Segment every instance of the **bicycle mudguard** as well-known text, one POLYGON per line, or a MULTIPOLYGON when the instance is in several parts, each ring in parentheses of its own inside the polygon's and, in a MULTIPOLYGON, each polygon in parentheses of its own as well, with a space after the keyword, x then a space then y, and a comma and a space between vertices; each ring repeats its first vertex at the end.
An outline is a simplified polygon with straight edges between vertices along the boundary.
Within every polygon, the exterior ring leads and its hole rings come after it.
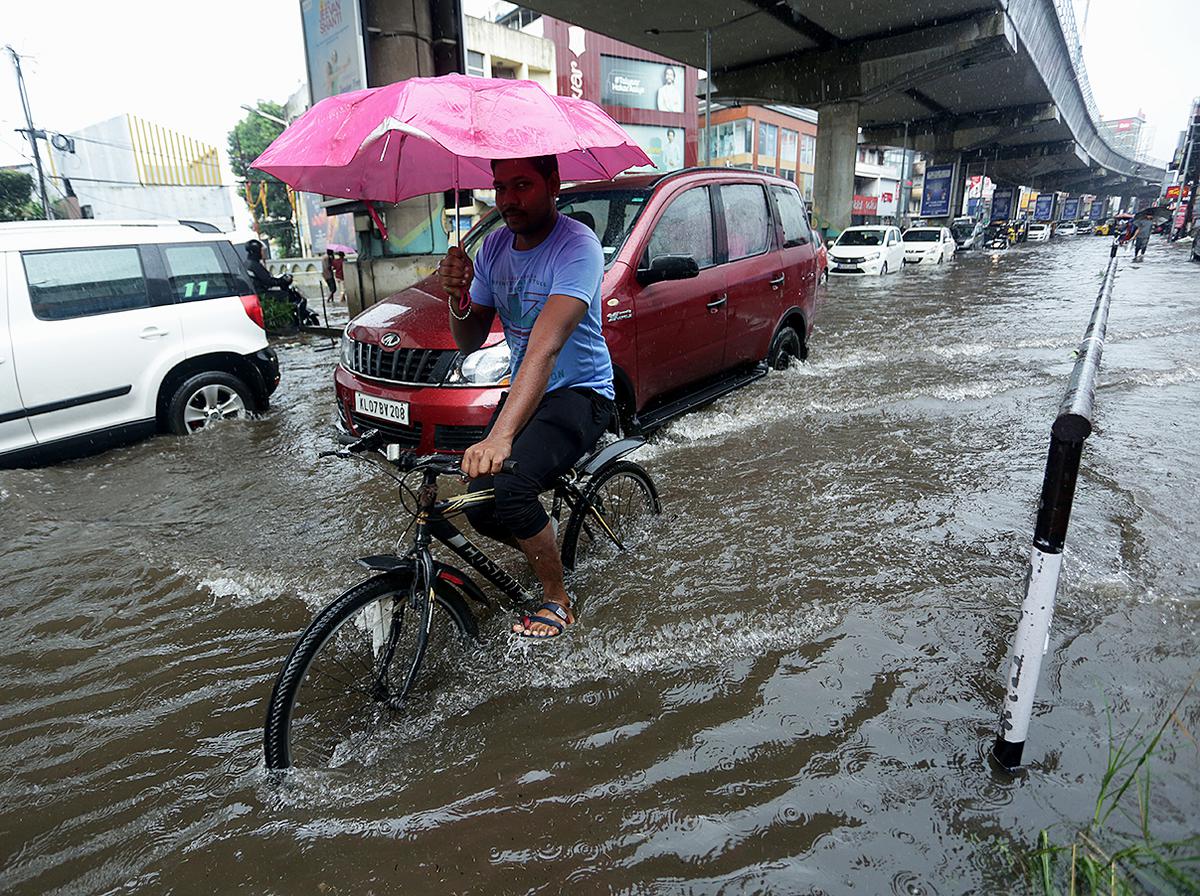
POLYGON ((492 607, 493 603, 465 572, 461 570, 439 561, 434 561, 434 573, 435 579, 446 582, 462 591, 465 595, 486 607, 492 607))
POLYGON ((584 476, 593 476, 602 468, 645 444, 645 440, 641 438, 630 437, 621 439, 606 446, 584 459, 577 468, 580 474, 584 476))
POLYGON ((372 555, 366 557, 358 558, 355 562, 368 569, 380 572, 389 572, 412 565, 412 559, 393 555, 372 555))

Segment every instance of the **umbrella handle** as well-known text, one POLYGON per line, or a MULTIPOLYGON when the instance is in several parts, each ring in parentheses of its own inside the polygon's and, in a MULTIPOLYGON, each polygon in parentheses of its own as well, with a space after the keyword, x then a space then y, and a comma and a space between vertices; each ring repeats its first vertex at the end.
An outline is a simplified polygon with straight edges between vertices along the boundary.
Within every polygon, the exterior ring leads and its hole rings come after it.
POLYGON ((379 230, 385 242, 388 240, 388 232, 384 222, 371 201, 367 199, 366 206, 369 214, 379 230))

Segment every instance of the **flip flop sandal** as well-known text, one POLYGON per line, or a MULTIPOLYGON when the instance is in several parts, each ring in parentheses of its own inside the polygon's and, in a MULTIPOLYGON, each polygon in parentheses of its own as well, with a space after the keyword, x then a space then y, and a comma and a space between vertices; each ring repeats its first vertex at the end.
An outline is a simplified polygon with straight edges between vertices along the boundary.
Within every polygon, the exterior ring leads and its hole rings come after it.
POLYGON ((556 618, 544 615, 527 615, 521 618, 521 623, 527 628, 521 632, 514 633, 519 639, 535 641, 553 640, 563 635, 565 630, 565 625, 569 623, 568 611, 559 604, 547 602, 537 608, 536 614, 543 610, 549 610, 556 618), (556 629, 558 633, 540 635, 530 633, 527 627, 533 623, 539 623, 550 626, 556 629))

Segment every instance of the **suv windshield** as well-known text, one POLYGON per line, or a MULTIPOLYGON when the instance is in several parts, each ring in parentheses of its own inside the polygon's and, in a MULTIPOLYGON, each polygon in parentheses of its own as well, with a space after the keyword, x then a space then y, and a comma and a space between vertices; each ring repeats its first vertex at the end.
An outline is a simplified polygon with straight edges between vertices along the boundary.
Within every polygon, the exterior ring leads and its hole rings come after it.
POLYGON ((974 232, 975 224, 971 222, 957 222, 952 225, 951 229, 954 236, 960 238, 969 238, 974 232))
MULTIPOLYGON (((557 207, 560 212, 589 225, 600 239, 606 266, 612 261, 627 238, 650 194, 648 190, 629 190, 607 189, 591 191, 580 190, 562 193, 558 198, 557 207)), ((494 210, 464 237, 463 249, 473 260, 485 237, 504 225, 500 214, 494 210)))
POLYGON ((884 235, 884 230, 845 230, 836 242, 836 246, 878 246, 883 245, 884 235))
POLYGON ((910 230, 904 233, 903 238, 903 242, 936 242, 940 240, 940 235, 939 231, 930 229, 923 229, 919 230, 910 230))

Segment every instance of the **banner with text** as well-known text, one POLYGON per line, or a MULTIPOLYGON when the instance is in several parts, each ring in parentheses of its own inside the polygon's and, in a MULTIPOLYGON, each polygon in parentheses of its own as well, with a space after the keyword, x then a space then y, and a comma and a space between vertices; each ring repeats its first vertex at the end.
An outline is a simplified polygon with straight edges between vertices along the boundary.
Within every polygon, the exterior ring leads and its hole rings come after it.
POLYGON ((1034 221, 1050 221, 1052 217, 1055 195, 1048 193, 1046 194, 1041 194, 1037 197, 1034 214, 1034 221))
POLYGON ((1078 216, 1080 199, 1076 198, 1069 198, 1064 201, 1059 219, 1066 221, 1074 221, 1078 216))
POLYGON ((950 206, 956 167, 953 163, 949 165, 931 166, 926 167, 922 192, 920 213, 921 217, 944 217, 952 214, 950 206))
POLYGON ((684 82, 684 68, 680 66, 606 55, 601 55, 601 102, 606 105, 666 112, 683 113, 685 109, 684 82))
POLYGON ((991 216, 992 220, 1008 220, 1012 215, 1013 190, 1010 188, 998 188, 993 192, 992 203, 992 209, 991 216))

